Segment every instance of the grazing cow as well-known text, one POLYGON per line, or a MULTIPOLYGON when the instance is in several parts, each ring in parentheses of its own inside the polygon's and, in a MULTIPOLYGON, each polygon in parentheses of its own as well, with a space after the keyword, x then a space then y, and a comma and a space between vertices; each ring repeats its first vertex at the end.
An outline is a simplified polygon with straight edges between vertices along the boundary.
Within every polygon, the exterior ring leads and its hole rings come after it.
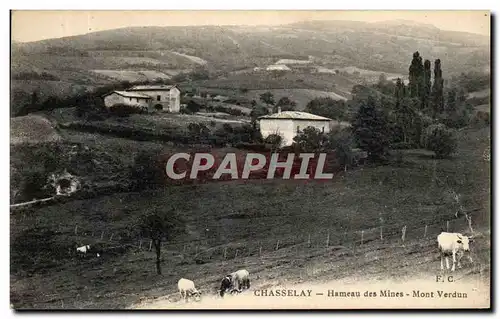
POLYGON ((221 298, 228 290, 232 294, 241 292, 243 288, 244 289, 249 289, 250 287, 249 273, 246 269, 241 269, 226 276, 222 279, 221 284, 219 291, 221 298))
POLYGON ((90 245, 86 245, 76 248, 77 252, 79 252, 85 254, 90 250, 90 245))
POLYGON ((195 287, 195 285, 193 281, 183 278, 181 278, 178 282, 178 286, 179 292, 181 296, 181 300, 184 299, 186 303, 187 302, 189 297, 194 297, 195 301, 199 301, 201 298, 201 292, 198 291, 195 287))
MULTIPOLYGON (((463 235, 459 233, 454 233, 442 232, 437 238, 438 243, 438 247, 440 251, 441 261, 441 270, 444 270, 443 263, 443 259, 446 259, 446 268, 449 269, 449 264, 448 257, 451 253, 453 263, 451 271, 455 271, 455 265, 457 262, 457 254, 458 256, 458 267, 461 268, 461 264, 460 261, 463 256, 465 252, 469 252, 469 243, 473 242, 472 237, 468 237, 463 235)), ((472 259, 469 254, 469 258, 472 263, 472 259)))

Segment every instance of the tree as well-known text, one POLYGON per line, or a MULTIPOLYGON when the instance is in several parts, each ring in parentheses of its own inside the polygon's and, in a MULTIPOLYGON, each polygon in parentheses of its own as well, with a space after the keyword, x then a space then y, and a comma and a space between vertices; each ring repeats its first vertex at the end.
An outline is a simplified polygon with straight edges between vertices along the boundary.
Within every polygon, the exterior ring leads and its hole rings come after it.
POLYGON ((141 216, 138 225, 141 237, 151 239, 156 253, 156 270, 158 275, 162 275, 161 264, 161 248, 162 242, 172 239, 175 235, 179 235, 183 233, 185 228, 185 222, 176 214, 174 209, 166 210, 167 211, 156 209, 141 216))
POLYGON ((409 86, 410 96, 416 98, 420 98, 422 95, 424 72, 424 66, 422 62, 422 58, 418 51, 413 54, 413 58, 410 65, 409 70, 409 86))
POLYGON ((352 164, 353 160, 352 146, 353 144, 353 137, 349 130, 345 129, 337 129, 333 130, 326 135, 326 149, 330 150, 334 150, 340 165, 343 166, 346 172, 348 166, 352 164))
POLYGON ((198 112, 201 108, 201 106, 196 102, 192 100, 191 100, 187 103, 186 108, 188 110, 190 111, 188 112, 194 113, 198 112))
POLYGON ((412 143, 412 133, 414 130, 414 121, 417 116, 418 99, 414 98, 403 98, 397 105, 394 112, 394 121, 397 126, 401 129, 402 135, 402 141, 405 143, 412 143))
POLYGON ((254 130, 258 130, 257 129, 258 118, 262 116, 267 115, 269 114, 269 110, 265 107, 261 105, 255 105, 252 110, 250 114, 251 120, 251 124, 254 130))
POLYGON ((139 190, 155 188, 164 185, 165 179, 165 172, 159 160, 159 154, 154 151, 142 151, 134 158, 134 163, 130 169, 130 175, 132 182, 132 187, 139 190))
POLYGON ((423 78, 423 84, 421 100, 421 107, 424 111, 428 110, 429 106, 431 91, 432 86, 431 81, 431 63, 430 61, 426 59, 424 63, 423 78))
POLYGON ((280 148, 283 139, 281 135, 277 134, 270 134, 265 138, 264 143, 269 144, 270 144, 272 149, 271 151, 273 152, 280 148))
POLYGON ((299 147, 303 152, 311 152, 316 153, 322 150, 324 145, 326 141, 326 137, 325 134, 315 127, 309 126, 304 129, 293 138, 293 140, 299 147))
POLYGON ((449 155, 455 151, 457 146, 457 140, 454 131, 450 129, 443 124, 432 124, 427 127, 424 132, 422 136, 421 145, 426 149, 434 152, 437 158, 443 158, 449 155))
POLYGON ((210 133, 210 130, 205 124, 201 123, 189 123, 188 128, 188 130, 193 143, 205 141, 207 140, 210 133))
POLYGON ((340 100, 335 100, 331 98, 327 97, 325 98, 317 98, 310 101, 306 106, 305 111, 313 114, 333 119, 339 120, 343 120, 347 118, 347 105, 344 101, 340 100))
POLYGON ((374 97, 370 96, 359 108, 354 120, 353 127, 354 136, 360 148, 367 151, 369 158, 375 161, 381 160, 386 155, 389 144, 390 131, 387 117, 385 113, 377 109, 376 105, 376 101, 374 97))
POLYGON ((453 88, 447 92, 446 106, 445 108, 447 113, 451 114, 452 113, 456 112, 457 108, 457 92, 455 88, 453 88))
POLYGON ((406 87, 404 83, 401 79, 402 78, 398 78, 396 82, 396 86, 395 89, 394 94, 396 101, 396 108, 397 108, 399 103, 406 97, 406 87))
POLYGON ((386 81, 387 83, 387 77, 385 73, 381 73, 379 76, 379 82, 377 83, 381 84, 385 84, 386 81))
POLYGON ((274 95, 270 92, 269 91, 260 95, 260 100, 267 105, 274 105, 275 101, 274 100, 274 95))
POLYGON ((431 94, 433 114, 434 118, 438 114, 443 112, 444 108, 444 95, 443 91, 444 81, 442 77, 442 73, 440 59, 436 59, 434 65, 434 82, 432 88, 431 94))
POLYGON ((277 112, 277 108, 280 107, 282 111, 291 111, 295 110, 296 102, 292 100, 291 100, 287 97, 283 97, 275 104, 277 105, 273 108, 273 112, 277 112))

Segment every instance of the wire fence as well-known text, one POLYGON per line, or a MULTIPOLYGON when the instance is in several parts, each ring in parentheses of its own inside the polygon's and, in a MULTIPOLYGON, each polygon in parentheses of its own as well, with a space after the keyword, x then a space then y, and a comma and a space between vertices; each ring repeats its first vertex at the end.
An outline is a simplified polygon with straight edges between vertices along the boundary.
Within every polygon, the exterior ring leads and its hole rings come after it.
MULTIPOLYGON (((269 254, 293 248, 298 252, 305 252, 309 250, 334 247, 353 251, 357 248, 374 242, 385 243, 399 243, 403 244, 408 241, 418 239, 427 239, 437 235, 442 231, 453 232, 473 232, 472 214, 480 209, 475 209, 463 214, 464 218, 448 214, 436 215, 430 218, 419 220, 410 224, 405 223, 389 224, 381 223, 378 227, 356 230, 323 229, 319 232, 295 234, 256 241, 238 240, 226 243, 210 238, 199 238, 186 241, 162 241, 160 250, 162 254, 182 256, 204 261, 211 260, 226 260, 254 256, 262 257, 269 254)), ((126 230, 113 232, 104 230, 88 229, 75 225, 73 231, 79 242, 83 245, 104 244, 103 253, 116 251, 117 252, 129 250, 155 252, 155 246, 153 240, 148 238, 141 238, 126 230)))

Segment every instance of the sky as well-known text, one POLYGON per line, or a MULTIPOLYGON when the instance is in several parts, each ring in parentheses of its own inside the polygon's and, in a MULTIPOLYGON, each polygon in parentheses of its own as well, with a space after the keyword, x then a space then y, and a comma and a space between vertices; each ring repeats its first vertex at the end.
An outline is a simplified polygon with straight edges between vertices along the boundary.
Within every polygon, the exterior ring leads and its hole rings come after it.
POLYGON ((41 11, 13 10, 11 21, 11 29, 12 41, 26 42, 77 35, 93 32, 132 26, 172 26, 195 25, 276 25, 309 20, 346 20, 372 22, 400 19, 430 24, 444 30, 459 31, 490 35, 490 13, 486 11, 318 11, 262 11, 231 11, 227 10, 211 11, 90 11, 41 11))

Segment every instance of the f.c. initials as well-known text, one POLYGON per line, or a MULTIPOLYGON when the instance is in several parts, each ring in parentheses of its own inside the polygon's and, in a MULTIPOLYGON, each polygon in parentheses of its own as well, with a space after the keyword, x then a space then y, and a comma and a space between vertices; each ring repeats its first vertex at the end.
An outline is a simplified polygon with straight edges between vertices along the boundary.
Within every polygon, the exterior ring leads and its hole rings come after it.
MULTIPOLYGON (((436 282, 445 282, 445 277, 438 275, 436 277, 436 282)), ((454 280, 453 281, 453 276, 447 276, 447 282, 453 282, 454 280)))

